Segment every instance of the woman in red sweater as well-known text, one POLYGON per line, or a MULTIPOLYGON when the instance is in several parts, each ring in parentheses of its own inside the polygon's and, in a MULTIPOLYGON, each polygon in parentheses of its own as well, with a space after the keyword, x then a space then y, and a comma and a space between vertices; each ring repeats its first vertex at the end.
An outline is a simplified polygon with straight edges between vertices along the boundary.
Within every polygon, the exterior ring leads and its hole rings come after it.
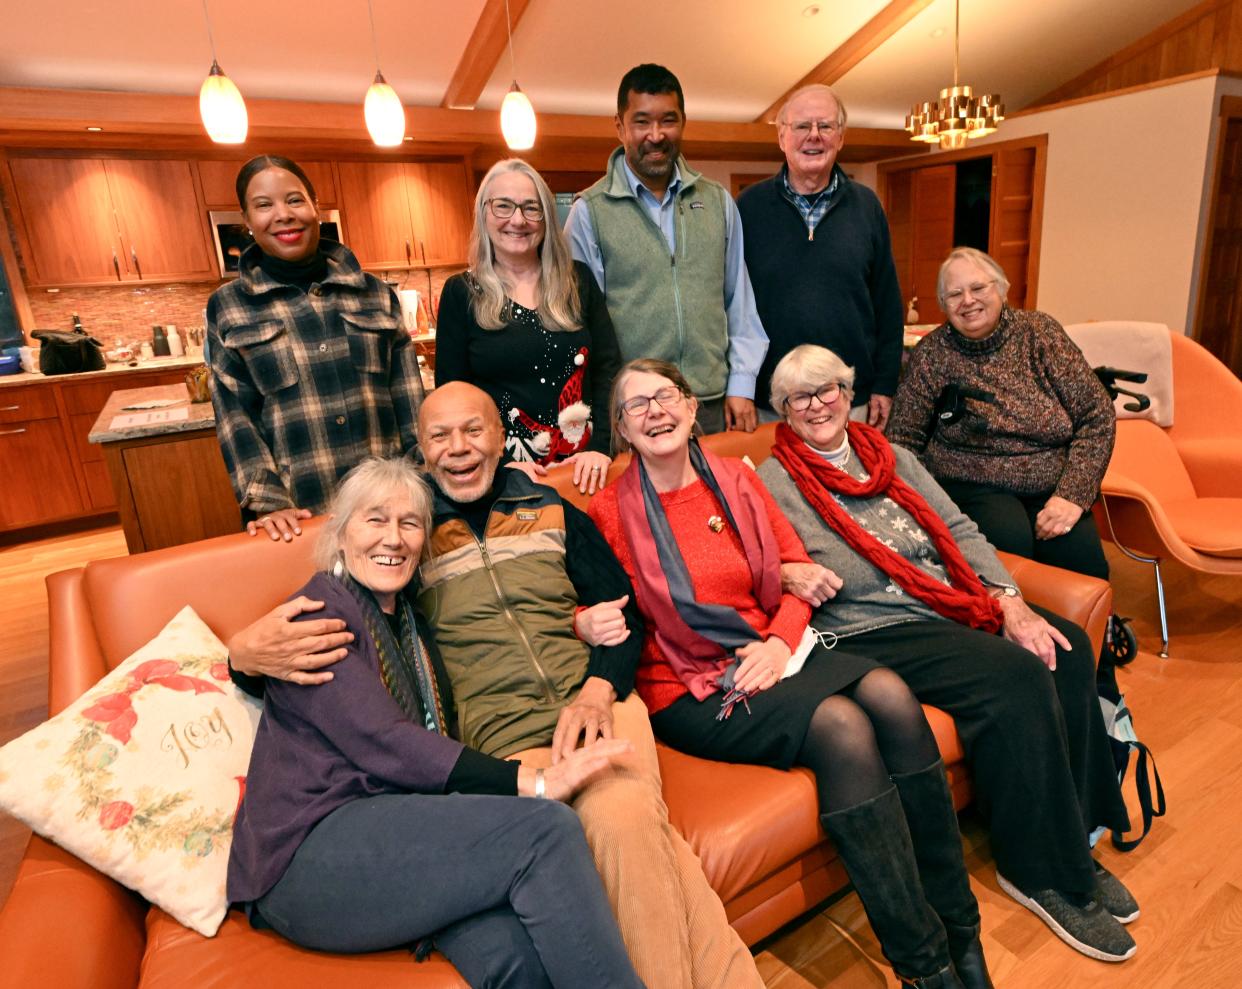
MULTIPOLYGON (((593 497, 588 509, 631 578, 647 630, 636 683, 658 737, 675 748, 703 758, 787 768, 803 764, 815 773, 821 820, 838 849, 888 960, 903 983, 921 987, 991 987, 979 939, 979 913, 963 864, 957 821, 936 744, 919 704, 899 676, 864 658, 832 649, 807 630, 811 606, 781 588, 781 564, 809 559, 797 535, 749 467, 705 452, 692 440, 697 403, 679 370, 666 362, 644 359, 628 363, 615 378, 611 404, 615 442, 636 454, 622 478, 593 497)), ((578 630, 587 638, 623 635, 625 629, 602 625, 578 630)))

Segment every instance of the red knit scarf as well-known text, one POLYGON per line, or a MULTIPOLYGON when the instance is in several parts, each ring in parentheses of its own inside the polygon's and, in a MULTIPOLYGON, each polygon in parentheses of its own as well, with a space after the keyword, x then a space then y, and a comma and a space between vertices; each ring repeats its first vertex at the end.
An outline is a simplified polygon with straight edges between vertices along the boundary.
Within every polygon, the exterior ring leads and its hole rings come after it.
POLYGON ((897 583, 901 588, 946 618, 991 633, 999 631, 1004 620, 999 604, 987 591, 962 554, 944 522, 920 494, 896 475, 893 450, 878 429, 853 421, 848 426, 850 446, 871 480, 860 482, 826 461, 782 422, 777 428, 773 453, 823 520, 855 551, 897 583), (952 585, 948 587, 864 530, 832 496, 834 492, 845 496, 867 498, 886 496, 911 515, 930 538, 947 570, 952 585))

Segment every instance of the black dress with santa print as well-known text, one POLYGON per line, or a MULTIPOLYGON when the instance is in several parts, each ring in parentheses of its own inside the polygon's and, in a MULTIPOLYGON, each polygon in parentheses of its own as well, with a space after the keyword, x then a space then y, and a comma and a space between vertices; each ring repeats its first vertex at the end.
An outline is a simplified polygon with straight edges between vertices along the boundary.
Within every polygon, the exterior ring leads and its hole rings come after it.
POLYGON ((607 406, 611 384, 621 364, 615 333, 600 290, 587 266, 574 261, 582 315, 582 328, 575 331, 548 330, 536 312, 509 301, 506 325, 497 330, 482 329, 474 319, 470 303, 474 290, 470 272, 451 276, 442 290, 437 329, 435 371, 436 386, 459 379, 483 388, 496 403, 506 430, 506 451, 515 460, 550 465, 586 449, 610 454, 611 424, 607 406))

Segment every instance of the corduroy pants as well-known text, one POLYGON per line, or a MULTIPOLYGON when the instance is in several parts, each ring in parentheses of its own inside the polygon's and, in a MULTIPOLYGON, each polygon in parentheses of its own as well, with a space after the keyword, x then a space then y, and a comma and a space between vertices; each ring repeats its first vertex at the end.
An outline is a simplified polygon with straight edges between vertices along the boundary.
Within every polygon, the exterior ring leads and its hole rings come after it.
MULTIPOLYGON (((722 902, 707 881, 697 856, 670 822, 663 799, 655 741, 645 706, 635 692, 625 701, 613 705, 613 736, 631 741, 634 749, 627 766, 588 785, 572 803, 581 821, 632 962, 647 989, 763 989, 752 955, 728 922, 722 902)), ((550 765, 551 748, 526 749, 514 756, 530 766, 550 765)))

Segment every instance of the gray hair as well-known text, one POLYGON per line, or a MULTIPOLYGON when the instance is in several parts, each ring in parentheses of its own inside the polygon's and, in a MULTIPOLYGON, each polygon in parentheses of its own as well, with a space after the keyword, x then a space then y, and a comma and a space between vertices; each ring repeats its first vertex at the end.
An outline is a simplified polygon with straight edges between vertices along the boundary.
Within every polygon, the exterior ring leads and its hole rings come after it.
POLYGON ((776 124, 782 125, 788 122, 788 108, 792 102, 801 96, 810 93, 819 93, 828 95, 835 101, 838 108, 838 117, 837 121, 840 127, 845 128, 847 121, 847 113, 845 105, 838 94, 830 86, 822 84, 810 84, 796 89, 785 101, 776 115, 776 124))
POLYGON ((801 390, 813 391, 832 381, 840 382, 843 394, 851 401, 853 397, 854 369, 846 364, 837 354, 826 348, 812 344, 803 344, 792 349, 777 363, 770 380, 770 404, 774 412, 783 418, 786 414, 785 402, 792 393, 801 390))
POLYGON ((503 159, 491 167, 480 183, 475 202, 474 223, 467 254, 478 290, 471 298, 472 315, 483 329, 498 330, 506 326, 507 292, 494 266, 494 251, 486 229, 487 203, 492 182, 501 173, 519 173, 531 180, 544 215, 544 236, 539 249, 540 265, 540 299, 537 312, 545 328, 550 331, 577 331, 583 324, 577 278, 570 250, 557 220, 555 197, 541 175, 523 159, 503 159))
POLYGON ((339 562, 344 562, 341 550, 345 530, 354 514, 373 507, 395 492, 408 493, 424 533, 423 558, 427 555, 429 540, 426 536, 430 532, 432 497, 430 488, 413 462, 403 455, 389 458, 369 457, 350 470, 340 482, 328 508, 329 517, 321 532, 315 547, 314 562, 319 570, 331 570, 339 562))
POLYGON ((975 248, 958 246, 952 250, 940 267, 937 278, 937 298, 944 309, 945 282, 947 270, 950 264, 957 260, 968 261, 989 272, 995 280, 998 291, 1003 299, 1007 297, 1010 283, 1002 267, 989 254, 975 248))

